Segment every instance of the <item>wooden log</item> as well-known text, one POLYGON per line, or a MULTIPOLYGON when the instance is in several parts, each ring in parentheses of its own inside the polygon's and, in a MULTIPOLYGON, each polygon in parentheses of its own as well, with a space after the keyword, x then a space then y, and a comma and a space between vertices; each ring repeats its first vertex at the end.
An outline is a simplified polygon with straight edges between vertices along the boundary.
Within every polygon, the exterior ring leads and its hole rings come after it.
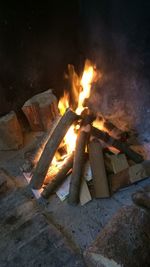
POLYGON ((57 105, 57 99, 50 89, 46 91, 36 95, 27 101, 25 103, 22 108, 22 109, 24 113, 27 118, 31 128, 34 131, 39 131, 48 130, 51 126, 51 125, 55 118, 59 113, 57 105))
POLYGON ((95 242, 84 252, 84 256, 85 262, 88 267, 119 267, 124 266, 129 267, 133 267, 150 266, 150 259, 149 255, 150 249, 150 214, 146 210, 139 208, 135 206, 131 206, 120 209, 117 213, 99 234, 95 242))
POLYGON ((80 202, 81 206, 85 205, 87 203, 92 200, 91 195, 88 188, 86 181, 85 181, 83 177, 81 184, 80 193, 80 202))
POLYGON ((46 144, 51 136, 55 128, 59 122, 61 118, 60 114, 59 116, 56 117, 51 126, 49 130, 46 132, 44 134, 40 141, 37 143, 36 144, 36 148, 32 151, 27 152, 25 156, 26 157, 24 162, 21 168, 23 172, 33 172, 33 170, 36 166, 39 160, 44 149, 46 144))
POLYGON ((20 148, 22 146, 23 142, 23 136, 21 127, 18 120, 15 112, 13 111, 11 111, 11 112, 4 116, 0 117, 0 150, 4 151, 9 150, 16 150, 20 148))
POLYGON ((100 198, 109 197, 110 195, 108 182, 106 173, 104 161, 102 148, 101 143, 96 139, 94 139, 88 144, 89 158, 92 172, 93 180, 95 195, 96 198, 100 198))
POLYGON ((100 139, 109 145, 114 147, 118 149, 125 154, 131 159, 135 162, 138 163, 142 162, 143 161, 143 157, 131 149, 126 143, 122 142, 119 140, 115 139, 112 137, 106 132, 100 130, 94 127, 92 127, 91 132, 91 134, 99 139, 100 139))
POLYGON ((81 119, 82 119, 81 123, 81 127, 83 125, 87 125, 92 123, 96 118, 95 114, 92 112, 87 108, 86 108, 82 111, 81 115, 81 119))
POLYGON ((115 155, 106 154, 105 157, 105 159, 106 157, 109 162, 110 160, 110 165, 111 163, 113 173, 117 173, 123 170, 128 168, 129 166, 127 159, 125 154, 121 154, 115 155))
POLYGON ((74 159, 72 173, 71 180, 70 184, 69 193, 68 203, 73 205, 77 205, 79 201, 80 190, 81 184, 81 180, 84 167, 85 157, 86 159, 85 148, 86 146, 89 133, 84 131, 84 127, 82 130, 82 127, 78 133, 74 155, 74 159))
POLYGON ((150 176, 150 161, 143 161, 142 163, 133 165, 126 169, 109 177, 110 181, 111 187, 112 192, 114 192, 121 188, 122 188, 134 183, 146 178, 150 176))
POLYGON ((42 193, 42 195, 44 198, 48 198, 51 194, 55 192, 55 191, 62 183, 66 177, 67 174, 72 167, 73 163, 73 152, 69 157, 61 167, 61 168, 58 172, 57 174, 49 183, 45 188, 42 193))
POLYGON ((126 137, 126 133, 125 133, 114 125, 114 124, 107 120, 105 120, 104 123, 104 127, 109 134, 113 137, 117 139, 124 138, 126 137))
POLYGON ((51 163, 57 149, 65 135, 67 131, 74 121, 78 119, 78 116, 70 109, 68 109, 59 122, 52 133, 45 147, 37 165, 34 171, 33 176, 30 183, 32 187, 32 188, 37 189, 41 188, 41 187, 43 183, 49 167, 51 163))

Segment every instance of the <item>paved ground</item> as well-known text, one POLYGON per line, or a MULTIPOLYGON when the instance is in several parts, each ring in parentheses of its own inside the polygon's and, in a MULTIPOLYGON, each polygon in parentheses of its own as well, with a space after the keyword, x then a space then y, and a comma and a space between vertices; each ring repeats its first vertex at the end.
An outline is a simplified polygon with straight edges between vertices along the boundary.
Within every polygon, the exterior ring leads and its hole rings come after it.
POLYGON ((27 188, 23 177, 11 175, 10 174, 14 174, 14 167, 16 163, 16 159, 15 156, 12 160, 8 161, 1 160, 1 166, 7 166, 7 173, 9 170, 9 175, 7 178, 8 186, 6 191, 0 195, 0 267, 7 267, 41 266, 56 267, 80 267, 85 266, 83 262, 82 257, 76 247, 70 241, 50 220, 44 213, 43 211, 27 188), (10 167, 11 164, 12 170, 10 167))
POLYGON ((21 176, 20 166, 22 165, 25 149, 18 152, 10 152, 0 153, 0 166, 7 170, 11 176, 8 183, 9 187, 6 194, 2 195, 0 202, 0 233, 1 237, 0 242, 0 266, 8 266, 12 267, 23 266, 35 266, 66 267, 85 266, 82 259, 82 253, 93 241, 104 226, 116 211, 123 206, 129 205, 132 203, 131 196, 133 192, 150 183, 150 178, 131 186, 127 189, 121 191, 113 195, 113 197, 109 199, 93 200, 84 206, 73 207, 68 205, 67 201, 61 203, 55 194, 47 201, 41 199, 37 202, 33 197, 31 192, 27 186, 25 179, 21 176))

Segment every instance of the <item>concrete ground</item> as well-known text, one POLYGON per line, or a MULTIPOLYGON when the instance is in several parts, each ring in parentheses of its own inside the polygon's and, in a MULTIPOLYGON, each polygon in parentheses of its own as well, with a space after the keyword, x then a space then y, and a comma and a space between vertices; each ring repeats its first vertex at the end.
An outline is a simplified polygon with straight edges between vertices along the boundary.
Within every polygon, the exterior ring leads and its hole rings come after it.
POLYGON ((24 160, 24 153, 32 148, 34 139, 35 143, 39 137, 33 136, 32 143, 26 140, 24 148, 18 151, 0 152, 0 167, 5 168, 11 177, 9 178, 7 191, 1 196, 0 205, 0 232, 1 236, 0 243, 0 266, 8 266, 12 267, 23 266, 35 266, 66 267, 85 266, 82 257, 83 252, 95 239, 97 235, 110 219, 122 206, 126 206, 132 203, 131 197, 132 193, 150 183, 150 178, 144 180, 138 183, 116 193, 109 199, 95 199, 83 206, 72 207, 68 205, 67 201, 61 202, 55 194, 47 201, 40 199, 37 201, 34 197, 25 180, 20 169, 24 160))

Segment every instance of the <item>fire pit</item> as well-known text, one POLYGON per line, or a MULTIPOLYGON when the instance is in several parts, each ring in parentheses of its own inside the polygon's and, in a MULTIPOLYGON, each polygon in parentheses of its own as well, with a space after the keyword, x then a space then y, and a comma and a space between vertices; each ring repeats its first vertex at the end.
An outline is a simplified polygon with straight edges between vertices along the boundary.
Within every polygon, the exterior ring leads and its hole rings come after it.
MULTIPOLYGON (((102 75, 91 62, 87 59, 82 76, 78 77, 73 68, 69 64, 69 72, 72 70, 71 80, 73 91, 69 94, 65 92, 63 97, 59 101, 58 107, 60 114, 56 113, 57 115, 53 123, 53 128, 49 127, 36 152, 34 153, 33 168, 30 174, 30 184, 33 189, 39 190, 41 196, 47 198, 53 193, 58 190, 64 189, 64 183, 66 183, 65 194, 64 198, 68 197, 68 203, 74 205, 78 204, 85 195, 85 199, 84 204, 91 200, 92 197, 99 198, 105 198, 109 197, 120 188, 125 187, 149 176, 150 174, 150 162, 144 159, 142 154, 131 148, 128 140, 130 133, 124 132, 118 128, 111 122, 104 118, 100 112, 94 112, 91 106, 89 105, 92 92, 92 85, 96 86, 97 81, 101 79, 102 75), (85 166, 88 164, 91 174, 89 181, 85 181, 85 166)), ((32 110, 30 113, 32 119, 32 110)))

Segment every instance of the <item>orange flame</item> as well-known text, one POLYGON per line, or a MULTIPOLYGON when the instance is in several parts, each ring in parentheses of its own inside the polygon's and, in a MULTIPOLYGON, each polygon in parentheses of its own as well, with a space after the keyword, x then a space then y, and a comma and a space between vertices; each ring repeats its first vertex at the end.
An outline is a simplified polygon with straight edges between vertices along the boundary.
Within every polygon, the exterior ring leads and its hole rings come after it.
POLYGON ((59 110, 61 115, 63 115, 68 107, 69 107, 69 94, 66 92, 65 91, 63 97, 61 97, 60 101, 59 99, 58 108, 59 110))
MULTIPOLYGON (((74 80, 76 81, 72 80, 73 86, 73 90, 76 90, 76 95, 74 91, 74 96, 78 97, 78 99, 74 99, 77 101, 78 105, 75 111, 78 115, 80 115, 84 109, 84 101, 85 99, 90 97, 91 85, 94 80, 96 76, 96 72, 94 67, 89 60, 86 60, 84 70, 81 79, 77 82, 77 76, 76 72, 75 75, 72 75, 72 79, 76 79, 74 80), (81 89, 79 93, 79 90, 79 84, 81 89), (75 89, 75 85, 78 85, 76 88, 75 89)), ((77 136, 75 127, 73 124, 68 131, 64 139, 64 141, 67 147, 67 153, 71 153, 75 148, 76 140, 77 136)), ((63 115, 68 107, 69 107, 69 94, 65 92, 63 97, 61 98, 59 102, 58 107, 60 111, 61 115, 63 115)), ((74 68, 71 70, 74 71, 74 68)))

